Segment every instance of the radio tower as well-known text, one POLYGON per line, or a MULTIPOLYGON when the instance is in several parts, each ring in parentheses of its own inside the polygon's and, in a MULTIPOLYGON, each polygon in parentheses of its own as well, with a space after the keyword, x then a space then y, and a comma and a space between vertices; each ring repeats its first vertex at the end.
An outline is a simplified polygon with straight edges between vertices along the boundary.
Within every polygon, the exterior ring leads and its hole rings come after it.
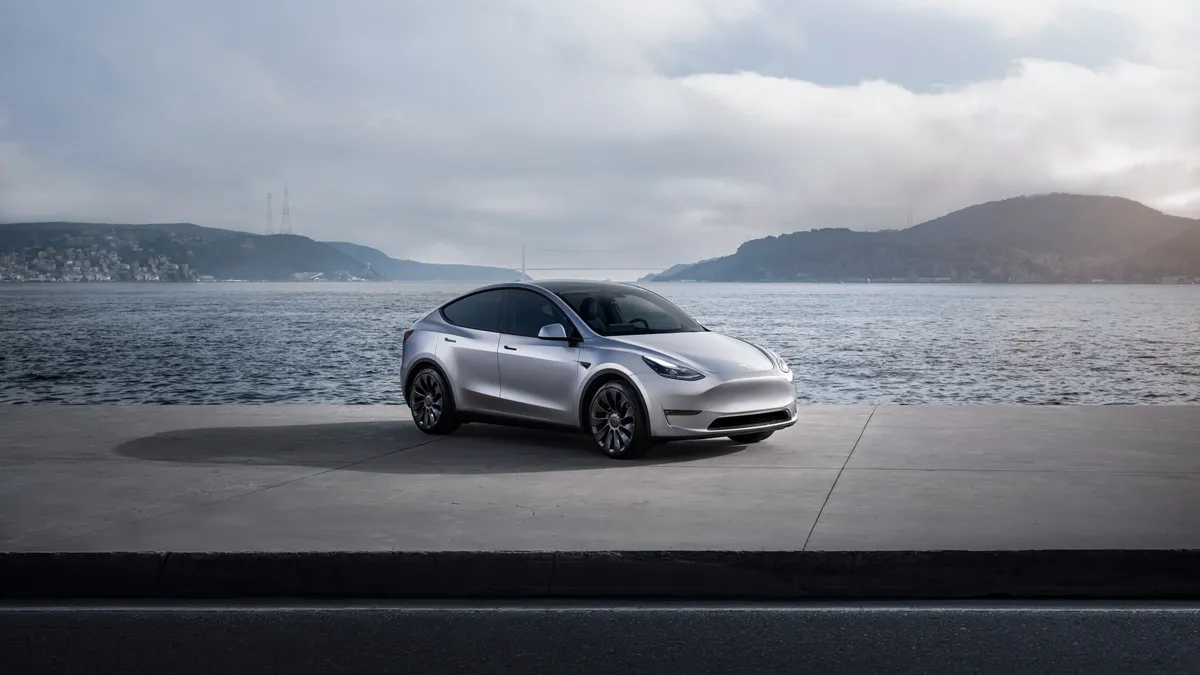
POLYGON ((267 203, 268 207, 267 212, 267 221, 265 233, 267 235, 273 234, 273 218, 272 195, 269 191, 267 194, 267 203))
POLYGON ((285 180, 285 187, 283 197, 281 224, 280 230, 282 234, 292 234, 292 230, 290 216, 290 208, 287 184, 285 180))

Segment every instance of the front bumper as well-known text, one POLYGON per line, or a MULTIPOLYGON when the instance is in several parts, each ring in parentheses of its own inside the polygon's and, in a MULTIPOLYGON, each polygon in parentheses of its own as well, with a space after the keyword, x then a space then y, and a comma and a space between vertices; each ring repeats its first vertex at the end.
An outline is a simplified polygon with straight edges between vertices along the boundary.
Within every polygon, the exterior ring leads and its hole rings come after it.
POLYGON ((652 436, 667 439, 716 437, 786 428, 795 424, 797 408, 794 380, 777 371, 721 379, 706 378, 695 382, 681 382, 659 377, 652 373, 640 376, 646 390, 652 436))

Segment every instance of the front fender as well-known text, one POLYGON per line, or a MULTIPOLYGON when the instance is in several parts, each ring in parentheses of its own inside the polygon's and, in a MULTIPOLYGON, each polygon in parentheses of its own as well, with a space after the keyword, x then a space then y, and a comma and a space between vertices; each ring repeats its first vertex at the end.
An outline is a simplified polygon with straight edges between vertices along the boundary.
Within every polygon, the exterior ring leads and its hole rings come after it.
POLYGON ((607 363, 592 372, 584 379, 578 396, 577 417, 581 428, 587 429, 586 415, 588 402, 587 397, 592 388, 598 381, 608 378, 617 377, 627 382, 632 386, 639 398, 643 409, 648 416, 652 414, 650 408, 650 400, 647 391, 642 383, 640 378, 634 371, 619 363, 607 363))

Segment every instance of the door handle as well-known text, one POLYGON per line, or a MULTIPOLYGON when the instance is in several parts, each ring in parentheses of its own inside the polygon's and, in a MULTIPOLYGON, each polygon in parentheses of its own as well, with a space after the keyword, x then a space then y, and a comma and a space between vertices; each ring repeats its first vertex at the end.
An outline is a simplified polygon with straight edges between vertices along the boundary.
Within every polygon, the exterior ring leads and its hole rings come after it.
POLYGON ((511 351, 515 351, 518 350, 514 347, 508 346, 509 345, 504 345, 504 349, 511 351))
POLYGON ((453 339, 449 337, 444 337, 445 342, 456 343, 456 340, 453 339))

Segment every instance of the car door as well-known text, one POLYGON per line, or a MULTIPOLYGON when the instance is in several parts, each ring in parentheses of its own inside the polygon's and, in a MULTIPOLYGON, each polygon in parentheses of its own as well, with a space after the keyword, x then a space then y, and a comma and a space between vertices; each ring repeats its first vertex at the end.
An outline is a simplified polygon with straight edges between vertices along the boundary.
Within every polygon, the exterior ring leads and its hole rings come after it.
POLYGON ((577 425, 576 397, 581 378, 578 342, 542 340, 536 336, 543 326, 554 323, 562 324, 568 336, 577 335, 577 330, 565 313, 547 296, 528 289, 508 289, 502 313, 500 347, 498 351, 502 404, 506 413, 513 416, 553 423, 577 425))
POLYGON ((500 401, 500 378, 497 356, 500 336, 499 331, 500 314, 504 299, 504 289, 496 289, 465 296, 443 307, 441 311, 442 318, 448 324, 438 339, 435 353, 446 369, 457 407, 462 410, 481 412, 498 412, 500 401))

